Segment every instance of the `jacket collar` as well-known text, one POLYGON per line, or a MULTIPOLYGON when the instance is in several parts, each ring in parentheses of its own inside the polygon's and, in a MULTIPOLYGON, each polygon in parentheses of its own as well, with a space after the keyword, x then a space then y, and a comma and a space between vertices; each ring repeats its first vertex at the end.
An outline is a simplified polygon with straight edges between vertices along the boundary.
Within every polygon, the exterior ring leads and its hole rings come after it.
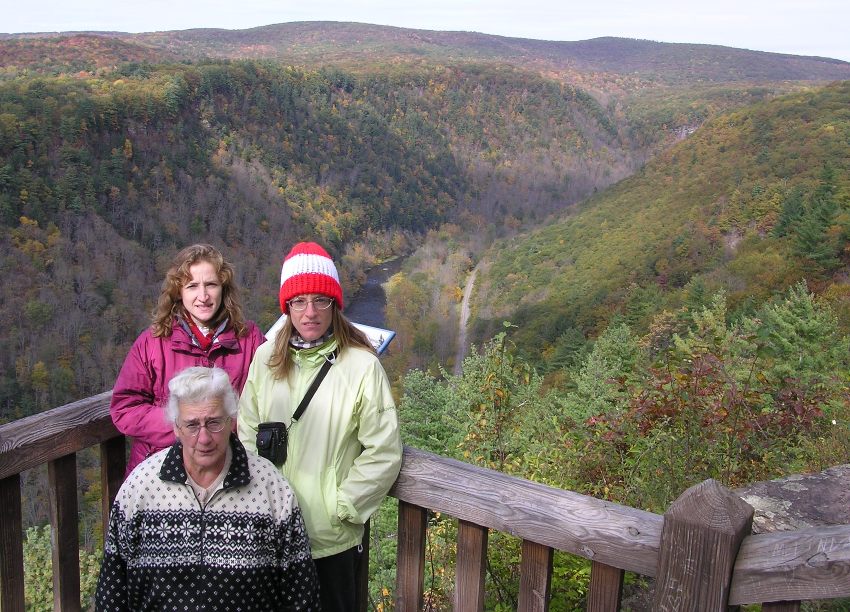
POLYGON ((291 345, 289 347, 293 354, 293 360, 296 365, 308 364, 308 366, 315 366, 320 365, 327 359, 334 359, 334 354, 337 350, 337 340, 332 336, 330 339, 321 345, 316 347, 300 349, 291 345))
MULTIPOLYGON (((229 440, 232 452, 232 459, 230 468, 221 486, 225 489, 250 484, 251 478, 248 462, 247 452, 235 434, 231 433, 229 440)), ((187 475, 183 461, 183 447, 181 442, 177 441, 168 451, 159 473, 160 480, 181 484, 185 484, 187 480, 187 475)))
MULTIPOLYGON (((175 322, 172 329, 171 342, 174 350, 190 351, 192 348, 201 349, 189 328, 188 324, 181 317, 175 317, 175 322)), ((217 329, 213 337, 213 341, 208 350, 210 352, 223 348, 227 350, 237 350, 239 347, 239 341, 234 332, 232 327, 228 326, 228 321, 224 321, 217 329)))

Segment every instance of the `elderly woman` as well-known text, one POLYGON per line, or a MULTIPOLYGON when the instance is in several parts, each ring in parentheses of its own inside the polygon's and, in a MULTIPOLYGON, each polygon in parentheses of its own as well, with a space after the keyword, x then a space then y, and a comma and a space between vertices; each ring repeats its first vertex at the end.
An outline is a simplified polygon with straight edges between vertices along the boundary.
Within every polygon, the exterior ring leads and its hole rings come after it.
POLYGON ((142 462, 123 483, 112 506, 103 562, 96 591, 96 610, 129 610, 318 610, 318 584, 302 516, 292 489, 270 462, 246 451, 230 428, 237 411, 237 400, 227 373, 220 368, 190 367, 169 381, 170 394, 166 414, 178 442, 142 462))
POLYGON ((402 449, 395 406, 388 379, 368 339, 343 316, 343 293, 336 268, 328 253, 318 243, 297 243, 283 261, 279 297, 281 309, 288 318, 274 341, 259 347, 240 399, 239 436, 246 448, 254 451, 260 423, 281 422, 288 426, 288 456, 280 470, 294 488, 302 508, 319 577, 322 608, 325 612, 358 610, 355 576, 359 566, 364 525, 386 495, 399 473, 402 449), (299 410, 312 382, 322 373, 326 374, 305 406, 299 410))
POLYGON ((173 429, 164 417, 162 407, 166 402, 168 381, 178 372, 190 366, 218 366, 225 370, 236 390, 241 392, 253 354, 266 337, 253 322, 244 320, 233 268, 215 247, 205 244, 195 244, 178 252, 168 269, 153 316, 152 325, 140 335, 131 348, 114 385, 110 411, 116 428, 133 439, 127 469, 128 474, 141 460, 174 443, 173 429))

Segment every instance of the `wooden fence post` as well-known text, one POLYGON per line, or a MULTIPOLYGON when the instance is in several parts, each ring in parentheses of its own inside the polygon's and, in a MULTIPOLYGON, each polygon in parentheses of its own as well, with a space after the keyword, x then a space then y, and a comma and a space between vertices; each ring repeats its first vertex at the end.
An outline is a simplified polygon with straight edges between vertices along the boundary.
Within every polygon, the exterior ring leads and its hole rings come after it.
POLYGON ((487 547, 489 536, 489 529, 459 519, 458 524, 456 570, 456 581, 454 609, 475 612, 484 611, 485 580, 487 555, 487 547))
POLYGON ((101 442, 100 448, 101 481, 102 493, 101 497, 102 513, 102 526, 105 539, 109 531, 109 516, 112 505, 123 481, 126 464, 126 438, 122 435, 101 442))
POLYGON ((591 577, 588 592, 588 598, 586 612, 613 612, 620 611, 625 571, 594 561, 591 567, 591 577))
POLYGON ((522 556, 520 572, 520 586, 518 596, 518 610, 522 612, 548 612, 554 552, 553 548, 523 539, 522 546, 522 556))
POLYGON ((709 479, 686 490, 670 507, 664 515, 653 610, 676 612, 698 611, 703 612, 726 611, 733 568, 740 544, 751 531, 753 508, 713 479, 709 479))
POLYGON ((427 521, 427 509, 399 500, 398 519, 396 608, 399 612, 419 612, 423 609, 425 553, 427 521))
POLYGON ((49 462, 48 467, 52 557, 54 609, 71 612, 80 610, 80 579, 78 522, 78 506, 76 456, 73 453, 49 462))
POLYGON ((21 482, 20 473, 0 479, 0 610, 11 612, 23 611, 25 606, 23 543, 21 496, 21 482))

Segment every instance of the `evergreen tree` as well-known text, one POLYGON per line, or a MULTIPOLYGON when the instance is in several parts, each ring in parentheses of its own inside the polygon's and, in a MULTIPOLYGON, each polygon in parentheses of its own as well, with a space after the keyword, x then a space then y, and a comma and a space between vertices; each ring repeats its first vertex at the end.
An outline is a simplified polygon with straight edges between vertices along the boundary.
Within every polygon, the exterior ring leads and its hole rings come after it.
POLYGON ((836 207, 832 198, 817 198, 811 203, 798 224, 794 245, 795 254, 805 261, 807 271, 815 275, 820 276, 830 271, 839 265, 840 261, 837 256, 838 248, 837 241, 828 233, 835 217, 836 207))
POLYGON ((770 384, 780 388, 786 379, 795 379, 804 388, 820 384, 834 376, 835 372, 847 367, 848 339, 840 334, 836 317, 829 307, 818 302, 808 290, 804 281, 789 289, 783 300, 773 304, 767 304, 758 311, 755 318, 745 321, 745 327, 756 335, 761 358, 766 360, 763 371, 770 384))
POLYGON ((584 361, 574 377, 576 388, 568 397, 567 404, 568 413, 577 421, 583 421, 593 416, 620 413, 624 407, 627 397, 624 387, 625 381, 632 378, 639 363, 641 353, 637 339, 626 324, 622 323, 608 327, 597 340, 591 352, 584 361))
POLYGON ((773 232, 776 237, 781 237, 786 235, 791 232, 793 227, 798 223, 804 212, 803 190, 798 186, 785 196, 783 200, 779 218, 773 232))
POLYGON ((559 336, 554 344, 554 349, 550 360, 544 364, 549 372, 559 369, 569 369, 573 368, 581 357, 584 349, 587 344, 586 340, 582 332, 574 327, 570 327, 559 336))
POLYGON ((794 243, 794 253, 804 260, 807 271, 811 274, 818 276, 824 275, 840 265, 838 235, 830 231, 834 224, 838 207, 834 197, 835 186, 833 169, 827 164, 822 171, 820 182, 798 222, 794 243))

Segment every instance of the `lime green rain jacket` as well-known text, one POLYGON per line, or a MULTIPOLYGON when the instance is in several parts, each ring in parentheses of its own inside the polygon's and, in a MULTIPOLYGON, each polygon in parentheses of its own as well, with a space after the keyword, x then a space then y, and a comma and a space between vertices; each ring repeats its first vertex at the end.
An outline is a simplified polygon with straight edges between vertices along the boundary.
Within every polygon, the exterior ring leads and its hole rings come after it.
POLYGON ((401 464, 402 448, 395 404, 387 377, 377 357, 367 350, 351 347, 341 352, 298 421, 293 424, 291 418, 311 382, 325 360, 336 348, 336 341, 332 339, 321 346, 309 349, 294 350, 295 365, 286 380, 275 379, 268 365, 275 343, 270 340, 259 347, 252 361, 239 404, 238 436, 246 448, 256 453, 257 424, 269 421, 283 422, 289 426, 287 460, 280 470, 295 492, 302 510, 311 545, 313 559, 336 554, 359 544, 363 537, 364 524, 377 509, 397 477, 401 464))

